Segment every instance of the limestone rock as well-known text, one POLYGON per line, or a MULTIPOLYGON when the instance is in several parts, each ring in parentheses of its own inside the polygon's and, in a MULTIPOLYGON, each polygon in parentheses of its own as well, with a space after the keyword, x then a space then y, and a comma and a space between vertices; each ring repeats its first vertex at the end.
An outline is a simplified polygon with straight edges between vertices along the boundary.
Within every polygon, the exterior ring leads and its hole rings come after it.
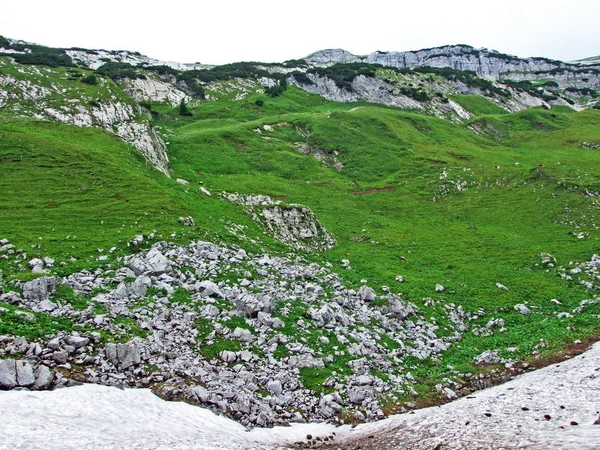
POLYGON ((41 277, 24 284, 22 288, 22 294, 25 299, 30 301, 39 302, 46 300, 53 293, 54 289, 58 282, 58 279, 51 277, 41 277))
POLYGON ((29 362, 22 360, 17 360, 15 363, 16 373, 16 377, 17 385, 24 387, 28 387, 34 384, 35 378, 33 368, 29 362))
POLYGON ((375 291, 371 288, 365 285, 364 285, 359 288, 358 294, 361 300, 367 302, 369 302, 375 300, 376 296, 376 295, 375 291))
POLYGON ((105 353, 108 360, 115 365, 120 365, 122 369, 126 369, 141 363, 141 359, 139 346, 135 342, 130 342, 125 344, 116 344, 110 343, 106 345, 105 353))
POLYGON ((0 360, 0 389, 9 390, 17 386, 17 373, 15 361, 16 360, 9 359, 5 360, 0 360))
POLYGON ((518 304, 514 306, 514 310, 524 315, 528 315, 531 314, 531 311, 526 305, 522 304, 518 304))
POLYGON ((52 371, 48 367, 44 365, 40 365, 35 371, 34 375, 35 377, 35 381, 33 387, 35 389, 41 390, 49 388, 54 378, 52 371))

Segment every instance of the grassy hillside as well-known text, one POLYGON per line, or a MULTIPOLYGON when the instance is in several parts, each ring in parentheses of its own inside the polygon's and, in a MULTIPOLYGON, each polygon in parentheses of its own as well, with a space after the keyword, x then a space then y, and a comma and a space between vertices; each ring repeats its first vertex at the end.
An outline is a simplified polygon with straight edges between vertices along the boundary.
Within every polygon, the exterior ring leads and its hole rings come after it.
POLYGON ((423 390, 449 373, 448 364, 461 371, 473 371, 474 357, 485 350, 501 349, 504 357, 529 357, 534 351, 548 352, 598 333, 599 303, 571 317, 559 319, 556 312, 571 312, 594 294, 577 280, 564 280, 557 269, 542 267, 540 253, 552 253, 559 267, 588 260, 600 248, 598 227, 600 170, 598 150, 582 147, 583 142, 600 142, 600 112, 533 109, 508 115, 482 98, 458 95, 455 100, 478 117, 470 123, 459 125, 429 116, 366 104, 333 103, 290 86, 280 97, 270 98, 258 90, 237 101, 235 95, 195 106, 191 117, 179 116, 178 109, 162 104, 151 105, 158 115, 154 123, 168 139, 173 179, 169 179, 148 166, 137 152, 105 132, 6 116, 0 116, 0 234, 28 253, 21 266, 0 262, 5 277, 27 278, 26 261, 35 256, 51 256, 67 263, 60 273, 101 264, 95 259, 115 245, 116 256, 132 250, 126 244, 137 234, 155 234, 156 239, 185 241, 196 237, 238 243, 252 251, 286 252, 291 250, 265 234, 240 207, 214 195, 220 191, 268 195, 310 207, 339 244, 327 252, 301 252, 309 261, 330 262, 351 286, 358 287, 364 278, 372 287, 390 286, 436 319, 442 331, 447 323, 446 306, 454 302, 478 317, 475 323, 483 329, 491 319, 504 318, 506 330, 486 337, 470 331, 438 360, 413 362, 412 373, 423 378, 423 390), (522 315, 512 306, 526 302, 536 314, 522 315), (192 215, 197 228, 182 227, 177 218, 192 215), (245 237, 226 230, 233 223, 247 227, 245 237), (200 183, 214 194, 210 198, 199 191, 200 183), (189 186, 174 182, 177 177, 190 181, 189 186), (341 260, 350 259, 351 270, 343 267, 341 260), (442 293, 434 291, 437 283, 446 287, 442 293), (406 280, 400 285, 395 278, 400 275, 406 280))
POLYGON ((597 112, 574 113, 566 109, 534 109, 511 115, 503 114, 484 117, 487 122, 497 124, 504 137, 475 135, 469 128, 433 118, 376 106, 328 103, 290 88, 282 97, 266 100, 263 108, 255 107, 253 96, 240 103, 204 104, 197 108, 193 119, 181 119, 164 110, 161 124, 174 130, 170 148, 174 171, 185 178, 202 181, 212 189, 267 194, 310 206, 328 230, 338 239, 338 246, 324 254, 312 257, 331 261, 345 277, 357 286, 363 277, 372 285, 390 285, 421 305, 430 297, 440 302, 431 312, 443 312, 445 301, 465 305, 473 312, 482 307, 481 325, 496 317, 506 317, 508 331, 496 338, 465 340, 461 349, 447 353, 448 360, 467 362, 484 349, 502 345, 518 346, 520 357, 530 353, 541 337, 556 347, 597 331, 597 308, 568 322, 552 317, 556 307, 549 299, 560 298, 564 310, 571 310, 591 294, 582 286, 539 268, 540 253, 552 253, 561 264, 589 259, 598 249, 598 201, 583 194, 600 190, 597 167, 598 153, 581 147, 581 141, 600 141, 597 112), (335 157, 345 166, 339 171, 297 151, 297 143, 305 143, 335 157), (523 316, 513 310, 512 305, 525 302, 535 307, 545 317, 523 316), (235 121, 225 120, 221 125, 214 119, 217 110, 228 111, 235 121), (340 260, 349 258, 353 270, 342 269, 340 260), (437 282, 448 288, 440 294, 433 291, 437 282), (407 282, 397 286, 395 276, 402 275, 407 282), (508 291, 497 289, 496 282, 510 287, 508 291), (271 125, 274 131, 265 131, 264 125, 271 125), (575 235, 585 232, 583 240, 575 235))

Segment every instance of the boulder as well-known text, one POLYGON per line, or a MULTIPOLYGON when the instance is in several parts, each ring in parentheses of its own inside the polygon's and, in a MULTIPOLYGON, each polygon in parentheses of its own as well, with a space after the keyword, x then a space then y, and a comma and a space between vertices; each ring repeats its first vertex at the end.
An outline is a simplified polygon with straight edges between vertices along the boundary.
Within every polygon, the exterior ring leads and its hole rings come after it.
POLYGON ((141 361, 140 350, 138 345, 134 342, 130 342, 125 344, 115 344, 111 343, 107 344, 105 351, 107 359, 114 365, 120 365, 123 370, 133 366, 139 365, 141 361))
POLYGON ((262 294, 255 295, 247 293, 243 293, 237 297, 234 301, 237 309, 248 317, 255 319, 260 311, 271 313, 274 307, 274 301, 270 296, 262 294))
POLYGON ((16 360, 9 359, 5 360, 0 360, 0 389, 9 390, 17 386, 17 373, 15 361, 16 360))
POLYGON ((531 311, 526 305, 522 304, 518 304, 514 306, 514 310, 524 315, 528 315, 531 314, 531 311))
POLYGON ((215 297, 224 298, 224 295, 220 289, 217 284, 209 280, 205 280, 200 282, 196 283, 195 287, 201 295, 211 297, 215 297))
POLYGON ((23 284, 22 295, 24 299, 38 303, 48 299, 53 294, 55 287, 58 283, 59 279, 52 277, 42 277, 23 284))
POLYGON ((33 388, 40 390, 46 389, 50 387, 52 382, 54 378, 54 375, 50 369, 47 366, 41 365, 34 371, 35 381, 33 385, 33 388))
POLYGON ((16 373, 16 377, 17 385, 24 387, 29 387, 33 385, 35 381, 34 371, 32 366, 29 362, 22 360, 17 360, 15 363, 16 373))
POLYGON ((273 380, 267 382, 266 388, 272 395, 277 396, 281 394, 283 389, 282 385, 280 380, 273 380))
POLYGON ((365 285, 364 285, 359 288, 358 294, 359 298, 363 301, 368 302, 375 300, 376 296, 376 295, 375 291, 371 288, 365 285))
POLYGON ((156 248, 152 248, 145 256, 141 255, 137 255, 129 261, 129 268, 137 275, 152 275, 157 276, 169 271, 171 267, 170 261, 156 248))
POLYGON ((76 348, 80 348, 85 346, 86 345, 90 342, 89 338, 87 338, 79 336, 68 336, 66 339, 67 344, 68 344, 76 348))

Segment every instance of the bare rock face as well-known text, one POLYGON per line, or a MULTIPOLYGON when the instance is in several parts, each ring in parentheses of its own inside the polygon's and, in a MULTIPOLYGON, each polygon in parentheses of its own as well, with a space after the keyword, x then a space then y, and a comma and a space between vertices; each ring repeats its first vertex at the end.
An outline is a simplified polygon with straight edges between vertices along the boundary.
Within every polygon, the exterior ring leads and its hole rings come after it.
POLYGON ((34 302, 41 302, 49 299, 48 298, 53 292, 58 280, 53 277, 42 277, 23 284, 22 293, 24 299, 34 302))
POLYGON ((263 208, 260 212, 262 217, 259 221, 265 224, 275 237, 297 248, 327 249, 335 245, 335 241, 320 223, 310 208, 300 205, 289 205, 287 206, 276 206, 263 208))
POLYGON ((341 49, 317 51, 304 59, 311 64, 325 66, 337 63, 354 62, 363 62, 398 68, 410 68, 427 66, 434 67, 447 67, 462 71, 466 70, 475 72, 479 76, 490 79, 499 79, 501 74, 509 72, 522 71, 549 71, 556 68, 569 67, 566 63, 545 58, 529 58, 525 59, 510 55, 506 55, 493 50, 483 49, 477 49, 467 45, 449 45, 433 48, 413 51, 391 52, 376 51, 365 57, 357 56, 341 49))
POLYGON ((108 343, 105 350, 107 359, 116 366, 120 366, 124 370, 140 364, 141 359, 139 346, 135 342, 131 342, 124 344, 116 344, 108 343))
POLYGON ((171 83, 164 81, 149 78, 143 79, 135 78, 137 79, 124 79, 121 83, 125 91, 137 101, 167 102, 173 106, 175 106, 183 100, 189 102, 190 98, 182 91, 178 89, 171 83))

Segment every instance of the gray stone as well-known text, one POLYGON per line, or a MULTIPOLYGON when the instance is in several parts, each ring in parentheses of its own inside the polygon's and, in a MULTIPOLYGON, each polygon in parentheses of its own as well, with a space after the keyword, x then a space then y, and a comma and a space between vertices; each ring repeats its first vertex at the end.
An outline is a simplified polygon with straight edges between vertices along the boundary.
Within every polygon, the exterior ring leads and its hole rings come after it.
POLYGON ((348 389, 348 398, 349 402, 355 404, 359 404, 363 402, 367 397, 369 391, 361 387, 352 387, 348 389))
POLYGON ((195 287, 197 288, 198 292, 204 296, 224 298, 224 295, 220 289, 217 284, 209 280, 203 280, 205 281, 198 282, 195 287))
POLYGON ((17 385, 24 387, 28 387, 34 384, 35 380, 33 369, 32 365, 28 362, 23 360, 19 360, 15 361, 17 385))
POLYGON ((273 380, 268 382, 266 387, 269 392, 274 396, 278 396, 282 393, 283 389, 282 385, 280 380, 273 380))
POLYGON ((436 284, 435 289, 436 292, 442 292, 446 289, 445 288, 444 286, 440 284, 436 284))
POLYGON ((359 289, 358 293, 359 297, 362 301, 366 301, 369 302, 375 300, 376 296, 376 295, 375 291, 371 288, 365 285, 364 285, 359 288, 359 289))
POLYGON ((42 273, 44 272, 43 268, 43 264, 44 264, 42 260, 37 258, 33 258, 35 259, 30 260, 28 264, 32 271, 32 273, 42 273))
POLYGON ((137 275, 160 275, 169 271, 171 266, 169 260, 156 248, 152 248, 145 256, 137 255, 132 258, 129 263, 129 268, 137 275))
POLYGON ((222 351, 219 355, 220 359, 227 363, 235 362, 237 360, 237 356, 235 352, 231 351, 222 351))
POLYGON ((47 300, 49 296, 53 294, 55 287, 58 282, 58 279, 51 277, 42 277, 23 284, 22 291, 23 298, 30 301, 39 302, 47 300))
POLYGON ((54 378, 52 371, 46 366, 40 365, 35 371, 34 375, 35 377, 35 381, 33 387, 36 389, 41 390, 49 388, 54 378))
POLYGON ((9 390, 17 386, 17 373, 15 361, 16 360, 9 359, 5 360, 0 360, 0 389, 9 390))
POLYGON ((122 369, 127 369, 133 366, 139 365, 141 361, 141 358, 139 346, 133 342, 122 344, 115 344, 111 343, 107 344, 105 351, 107 359, 114 365, 120 365, 122 369))
POLYGON ((522 304, 518 304, 514 306, 514 310, 524 315, 528 315, 531 314, 531 311, 526 305, 522 304))
POLYGON ((53 311, 58 308, 57 304, 49 300, 43 300, 38 304, 38 309, 43 312, 49 312, 53 311))
POLYGON ((195 227, 195 223, 194 219, 190 216, 186 216, 188 217, 179 217, 179 222, 184 226, 191 227, 195 227))
POLYGON ((232 337, 242 342, 251 342, 253 339, 252 333, 249 330, 238 327, 236 327, 232 334, 232 337))
POLYGON ((85 346, 90 342, 89 338, 87 338, 79 336, 69 336, 66 338, 66 342, 70 345, 76 348, 80 348, 85 346))

